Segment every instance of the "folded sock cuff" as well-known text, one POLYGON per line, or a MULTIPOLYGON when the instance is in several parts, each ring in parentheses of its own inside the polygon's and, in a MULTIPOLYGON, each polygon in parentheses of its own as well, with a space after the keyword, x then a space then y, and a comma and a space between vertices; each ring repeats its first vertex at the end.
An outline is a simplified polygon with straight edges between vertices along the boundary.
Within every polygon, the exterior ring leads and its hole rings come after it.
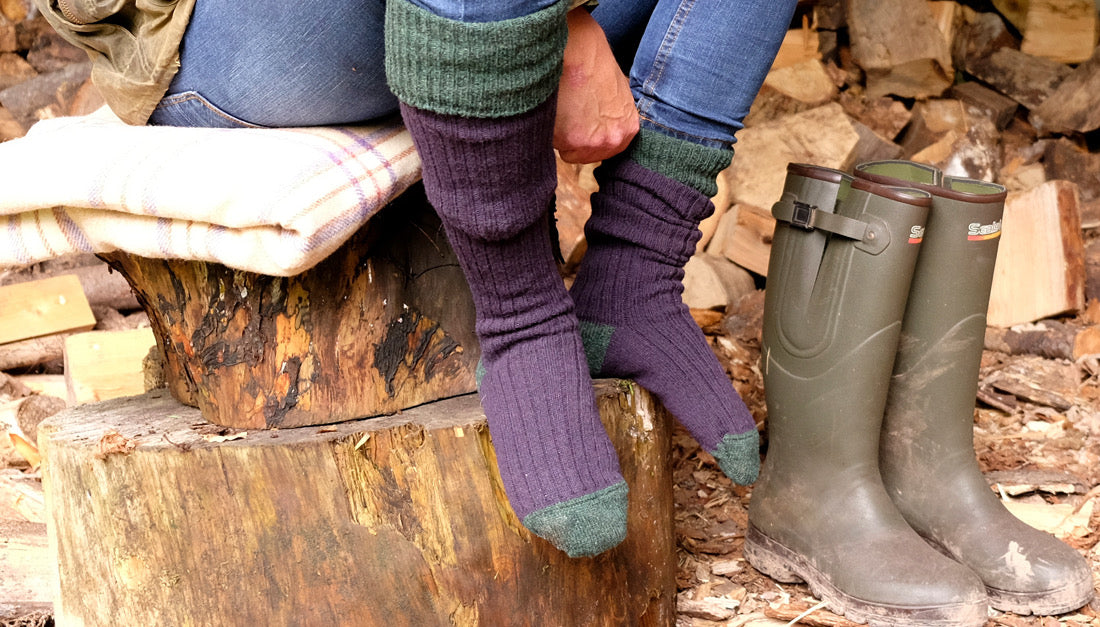
POLYGON ((706 146, 681 139, 647 128, 642 128, 628 150, 626 156, 646 168, 694 188, 710 198, 717 194, 717 175, 729 165, 733 156, 733 150, 706 146))
POLYGON ((501 21, 469 23, 438 16, 405 0, 388 0, 386 8, 386 44, 385 67, 390 88, 399 99, 410 105, 438 113, 482 118, 505 117, 530 110, 550 97, 560 78, 567 32, 565 16, 569 7, 569 1, 562 1, 528 16, 501 21))

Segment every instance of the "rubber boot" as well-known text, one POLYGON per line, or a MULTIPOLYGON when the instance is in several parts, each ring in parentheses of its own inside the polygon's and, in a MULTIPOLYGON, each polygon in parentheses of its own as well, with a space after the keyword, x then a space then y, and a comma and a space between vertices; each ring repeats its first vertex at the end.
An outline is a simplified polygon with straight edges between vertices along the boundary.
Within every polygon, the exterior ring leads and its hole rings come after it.
POLYGON ((782 582, 805 582, 831 611, 870 625, 981 626, 987 615, 987 599, 981 581, 968 569, 936 551, 910 528, 885 491, 878 468, 879 433, 906 298, 931 198, 927 192, 883 186, 829 169, 791 164, 781 200, 773 207, 776 223, 766 289, 762 352, 767 414, 768 451, 751 500, 744 556, 760 571, 782 582))
POLYGON ((912 527, 946 553, 975 571, 985 584, 993 608, 1017 614, 1058 614, 1080 608, 1093 596, 1092 575, 1084 557, 1049 534, 1021 522, 1004 507, 980 472, 973 447, 973 418, 991 285, 999 239, 1005 191, 1000 185, 968 179, 942 177, 936 169, 911 162, 885 161, 858 166, 856 174, 882 183, 914 185, 933 194, 926 234, 911 287, 885 413, 880 452, 880 467, 888 493, 912 527))

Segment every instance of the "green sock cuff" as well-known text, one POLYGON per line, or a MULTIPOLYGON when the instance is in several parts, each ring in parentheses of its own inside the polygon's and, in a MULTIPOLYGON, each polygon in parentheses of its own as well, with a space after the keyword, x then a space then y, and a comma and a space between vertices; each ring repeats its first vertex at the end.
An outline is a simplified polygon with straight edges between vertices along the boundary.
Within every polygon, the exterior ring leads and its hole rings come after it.
POLYGON ((606 488, 543 508, 527 515, 521 522, 535 534, 548 540, 571 557, 580 557, 597 555, 616 546, 625 539, 627 527, 628 487, 624 480, 606 488))
POLYGON ((717 175, 729 166, 733 156, 733 150, 706 146, 678 138, 647 128, 642 128, 626 152, 626 156, 642 166, 677 181, 694 188, 710 198, 717 194, 717 175))
POLYGON ((595 376, 600 374, 612 336, 615 330, 613 326, 598 323, 583 321, 579 323, 580 335, 590 374, 595 376))
POLYGON ((758 432, 754 429, 743 433, 736 434, 732 433, 726 434, 711 453, 716 459, 721 470, 735 483, 739 485, 749 485, 757 479, 759 473, 760 457, 760 441, 758 432))
POLYGON ((385 67, 390 88, 400 100, 415 107, 442 114, 484 118, 508 117, 529 111, 549 98, 556 88, 562 71, 562 60, 567 34, 566 19, 569 2, 562 1, 528 16, 495 22, 467 23, 438 16, 405 0, 389 0, 386 4, 385 34, 386 44, 385 67))

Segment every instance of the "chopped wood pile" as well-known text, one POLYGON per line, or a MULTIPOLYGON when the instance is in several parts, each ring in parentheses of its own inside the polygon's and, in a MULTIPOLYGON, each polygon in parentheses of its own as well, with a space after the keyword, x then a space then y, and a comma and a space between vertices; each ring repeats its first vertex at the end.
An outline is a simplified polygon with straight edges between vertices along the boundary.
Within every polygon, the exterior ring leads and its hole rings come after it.
MULTIPOLYGON (((762 304, 773 221, 768 210, 780 192, 787 162, 804 162, 846 169, 866 160, 904 158, 934 164, 950 174, 999 182, 1009 188, 975 416, 975 450, 991 485, 1019 517, 1062 538, 1085 555, 1100 578, 1100 131, 1100 59, 1097 8, 1092 0, 998 0, 960 3, 947 0, 820 0, 801 3, 790 33, 740 134, 733 165, 720 178, 715 214, 702 225, 703 237, 687 271, 684 295, 736 386, 761 424, 767 422, 758 363, 762 304)), ((146 318, 124 280, 92 256, 0 270, 0 430, 0 533, 0 624, 48 624, 50 595, 41 583, 49 576, 34 431, 39 421, 66 406, 140 392, 160 384, 147 356, 154 345, 146 318)), ((708 455, 681 431, 674 442, 680 626, 699 626, 829 625, 852 625, 818 608, 805 586, 778 584, 753 570, 740 555, 752 489, 731 485, 708 455)), ((22 136, 40 118, 89 113, 103 103, 88 80, 88 59, 55 35, 26 0, 0 0, 0 141, 22 136)), ((587 197, 595 187, 591 167, 559 163, 558 225, 569 273, 583 256, 587 197)), ((1038 618, 991 613, 989 625, 1100 626, 1100 601, 1068 616, 1038 618)))

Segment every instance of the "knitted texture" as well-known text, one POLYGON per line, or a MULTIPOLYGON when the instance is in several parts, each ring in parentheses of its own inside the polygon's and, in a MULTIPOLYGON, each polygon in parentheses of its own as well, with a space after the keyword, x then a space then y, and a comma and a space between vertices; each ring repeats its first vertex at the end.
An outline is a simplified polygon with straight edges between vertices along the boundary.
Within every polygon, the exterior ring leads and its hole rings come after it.
POLYGON ((713 212, 713 204, 699 191, 626 159, 603 165, 596 173, 600 188, 592 199, 593 212, 585 230, 588 248, 572 290, 593 374, 633 379, 656 395, 708 452, 714 454, 724 472, 737 483, 748 484, 755 480, 759 465, 758 436, 752 416, 739 397, 682 300, 684 265, 693 254, 699 237, 698 222, 713 212))
POLYGON ((629 147, 625 155, 640 165, 693 188, 708 198, 713 197, 717 192, 716 178, 720 172, 730 165, 733 154, 733 149, 715 148, 672 137, 663 133, 647 128, 643 128, 629 147))
POLYGON ((489 424, 501 477, 515 513, 527 527, 572 556, 597 554, 621 542, 626 533, 626 491, 614 449, 600 421, 572 303, 556 269, 548 233, 548 208, 554 194, 556 170, 551 142, 555 108, 553 98, 526 113, 506 118, 478 119, 436 114, 402 104, 402 114, 422 157, 426 191, 441 218, 471 288, 477 314, 477 330, 482 352, 481 399, 489 424))
POLYGON ((385 35, 386 41, 385 68, 390 89, 403 103, 438 113, 479 117, 504 117, 524 112, 545 101, 556 88, 562 69, 562 59, 567 33, 565 17, 570 3, 560 2, 528 16, 495 22, 462 22, 438 16, 405 0, 390 0, 386 5, 385 35))

